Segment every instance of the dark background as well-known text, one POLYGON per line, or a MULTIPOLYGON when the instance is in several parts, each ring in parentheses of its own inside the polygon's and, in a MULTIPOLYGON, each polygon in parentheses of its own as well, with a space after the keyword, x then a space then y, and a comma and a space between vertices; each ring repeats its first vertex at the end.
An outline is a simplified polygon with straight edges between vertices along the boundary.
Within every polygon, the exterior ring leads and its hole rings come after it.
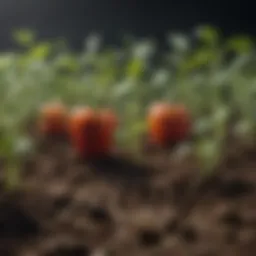
POLYGON ((252 2, 251 6, 245 1, 204 1, 181 0, 151 1, 153 2, 138 0, 0 0, 0 27, 1 33, 0 48, 1 50, 14 47, 10 35, 12 30, 19 27, 32 28, 36 30, 41 38, 49 38, 62 37, 67 38, 73 48, 79 49, 83 42, 84 37, 93 32, 97 32, 104 36, 106 44, 119 44, 121 39, 124 34, 131 34, 137 37, 154 37, 163 41, 168 31, 189 31, 198 24, 211 24, 217 26, 222 29, 224 35, 236 33, 244 33, 254 35, 256 32, 254 7, 252 2))

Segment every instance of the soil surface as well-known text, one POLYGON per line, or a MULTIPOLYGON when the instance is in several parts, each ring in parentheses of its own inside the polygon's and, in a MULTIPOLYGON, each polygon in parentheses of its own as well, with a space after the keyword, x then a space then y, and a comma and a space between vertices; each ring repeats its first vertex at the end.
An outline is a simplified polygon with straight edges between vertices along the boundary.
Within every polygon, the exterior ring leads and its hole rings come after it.
MULTIPOLYGON (((25 159, 21 170, 22 178, 19 189, 11 192, 4 190, 2 182, 0 188, 0 255, 7 256, 120 256, 223 256, 256 256, 256 146, 234 145, 229 145, 223 161, 213 176, 206 177, 202 182, 197 162, 191 153, 182 157, 174 153, 170 156, 165 152, 146 152, 140 161, 126 154, 118 152, 109 157, 86 162, 76 158, 70 148, 65 143, 58 141, 46 140, 39 143, 34 153, 25 159)), ((2 181, 6 172, 3 162, 0 171, 2 181)))

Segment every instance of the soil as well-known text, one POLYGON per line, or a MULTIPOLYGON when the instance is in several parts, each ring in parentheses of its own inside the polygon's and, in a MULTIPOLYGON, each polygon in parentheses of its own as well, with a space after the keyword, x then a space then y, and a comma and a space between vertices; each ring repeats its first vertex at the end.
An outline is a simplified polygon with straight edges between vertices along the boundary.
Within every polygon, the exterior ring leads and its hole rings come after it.
POLYGON ((256 145, 244 145, 238 142, 228 145, 222 162, 212 176, 202 176, 197 162, 192 153, 182 156, 158 151, 148 151, 139 159, 118 151, 111 156, 99 160, 83 161, 77 158, 65 142, 46 139, 38 143, 38 148, 29 156, 25 157, 22 166, 20 187, 14 191, 4 191, 3 177, 6 170, 3 163, 0 169, 1 178, 0 195, 0 255, 7 256, 119 256, 217 256, 256 256, 256 145))

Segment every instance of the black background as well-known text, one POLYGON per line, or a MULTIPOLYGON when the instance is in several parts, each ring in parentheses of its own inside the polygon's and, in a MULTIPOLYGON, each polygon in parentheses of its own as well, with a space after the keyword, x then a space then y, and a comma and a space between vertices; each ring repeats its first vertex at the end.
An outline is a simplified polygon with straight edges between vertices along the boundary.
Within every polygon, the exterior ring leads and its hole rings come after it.
POLYGON ((36 30, 41 38, 47 38, 64 37, 69 41, 73 48, 79 49, 81 46, 85 37, 93 32, 97 32, 104 36, 106 44, 118 44, 124 34, 131 34, 137 37, 154 37, 163 41, 168 31, 188 31, 197 25, 202 24, 211 24, 217 26, 222 29, 224 36, 235 33, 256 34, 255 16, 253 2, 250 6, 246 1, 207 1, 171 0, 161 1, 123 0, 0 0, 0 28, 1 32, 0 49, 5 49, 14 47, 10 35, 13 29, 21 27, 32 28, 36 30))

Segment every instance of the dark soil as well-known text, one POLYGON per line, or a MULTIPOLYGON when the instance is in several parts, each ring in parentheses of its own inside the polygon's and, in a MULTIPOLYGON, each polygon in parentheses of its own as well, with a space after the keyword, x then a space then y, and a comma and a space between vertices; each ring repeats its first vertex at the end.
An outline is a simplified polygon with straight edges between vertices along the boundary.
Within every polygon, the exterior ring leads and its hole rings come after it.
MULTIPOLYGON (((76 158, 68 146, 61 142, 44 141, 33 155, 24 160, 22 171, 22 180, 18 190, 9 192, 0 187, 0 256, 13 256, 120 256, 184 256, 256 256, 256 146, 231 145, 225 156, 225 160, 216 170, 215 175, 202 181, 197 162, 191 154, 181 159, 174 155, 170 157, 166 153, 150 152, 145 153, 143 161, 131 161, 132 157, 120 153, 95 161, 82 161, 76 158)), ((0 170, 2 178, 5 171, 4 165, 0 170)))

